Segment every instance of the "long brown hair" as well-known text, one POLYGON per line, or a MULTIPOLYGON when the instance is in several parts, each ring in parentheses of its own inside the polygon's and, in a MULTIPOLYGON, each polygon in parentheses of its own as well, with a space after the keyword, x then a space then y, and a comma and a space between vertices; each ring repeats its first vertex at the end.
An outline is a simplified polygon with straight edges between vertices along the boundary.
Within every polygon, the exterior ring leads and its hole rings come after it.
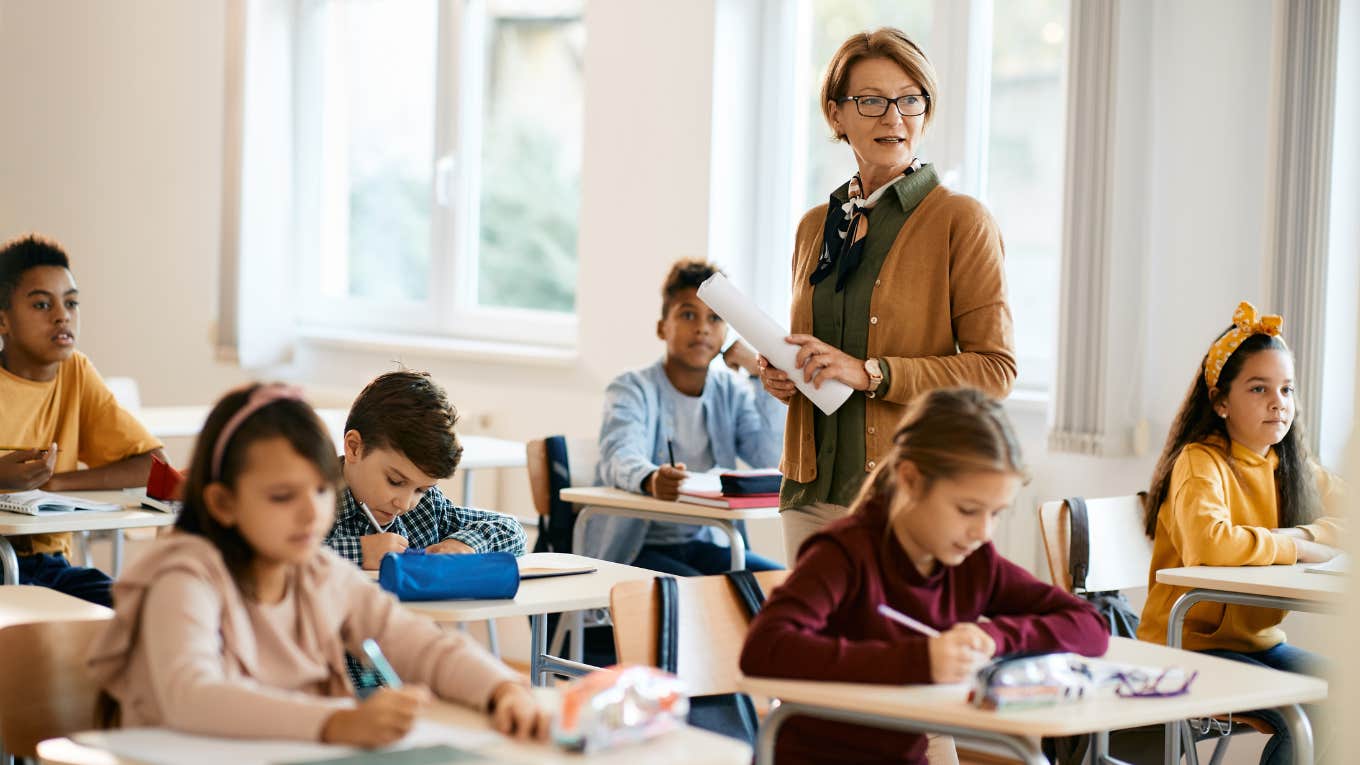
MULTIPOLYGON (((1149 538, 1154 538, 1160 509, 1168 497, 1172 473, 1177 460, 1186 445, 1202 442, 1216 436, 1225 441, 1230 465, 1232 441, 1223 418, 1217 415, 1213 406, 1226 396, 1247 359, 1259 352, 1273 350, 1289 353, 1288 347, 1278 337, 1257 333, 1244 340, 1224 364, 1218 378, 1217 397, 1213 397, 1204 375, 1204 359, 1198 366, 1194 380, 1173 424, 1152 478, 1151 486, 1144 499, 1145 532, 1149 538)), ((1279 462, 1275 472, 1278 508, 1277 526, 1287 528, 1309 523, 1320 515, 1320 503, 1300 413, 1300 403, 1295 399, 1295 418, 1284 438, 1274 446, 1279 462)))
POLYGON ((339 457, 324 425, 310 406, 301 400, 281 399, 272 402, 249 415, 230 436, 221 460, 220 475, 214 479, 212 475, 212 456, 219 435, 228 422, 247 402, 259 385, 255 384, 227 393, 212 409, 197 439, 184 488, 184 506, 176 524, 177 530, 205 537, 218 548, 230 573, 243 593, 253 594, 253 584, 249 575, 249 566, 255 552, 237 529, 222 525, 209 511, 203 494, 210 483, 219 482, 233 489, 243 470, 248 447, 256 441, 276 437, 283 437, 299 455, 309 460, 332 486, 338 486, 341 480, 339 457))
POLYGON ((879 505, 896 492, 898 468, 904 461, 913 463, 925 481, 923 489, 927 490, 936 479, 948 479, 967 472, 990 471, 1012 473, 1029 479, 1018 440, 999 402, 972 388, 930 390, 914 399, 896 430, 891 448, 865 482, 851 506, 851 512, 858 512, 871 505, 879 505))

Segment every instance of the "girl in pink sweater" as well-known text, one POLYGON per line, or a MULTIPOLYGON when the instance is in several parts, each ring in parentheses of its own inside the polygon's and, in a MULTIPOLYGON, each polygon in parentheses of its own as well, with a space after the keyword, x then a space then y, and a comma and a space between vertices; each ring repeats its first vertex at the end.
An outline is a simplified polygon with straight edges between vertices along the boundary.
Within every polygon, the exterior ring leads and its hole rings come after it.
MULTIPOLYGON (((741 657, 741 670, 749 675, 844 682, 894 684, 957 683, 966 680, 993 655, 1027 651, 1073 651, 1092 656, 1105 653, 1109 628, 1093 608, 1080 599, 1040 581, 999 554, 990 543, 998 516, 1012 503, 1025 475, 1017 440, 998 403, 974 389, 935 390, 916 399, 897 428, 890 451, 864 485, 847 518, 831 524, 802 544, 796 566, 751 624, 741 657), (881 616, 876 609, 884 603, 942 632, 930 639, 881 616)), ((775 744, 778 763, 925 763, 926 736, 797 717, 783 728, 775 744)))
POLYGON ((370 747, 389 745, 404 736, 432 695, 490 712, 498 730, 522 737, 546 737, 546 718, 521 678, 458 631, 444 631, 403 608, 358 569, 321 545, 333 519, 340 461, 322 423, 293 387, 259 384, 226 395, 211 412, 195 447, 176 532, 161 540, 114 585, 115 616, 90 655, 90 670, 119 705, 122 725, 163 726, 196 734, 250 738, 297 739, 370 747), (345 667, 345 652, 358 655, 364 639, 375 638, 406 685, 402 690, 383 689, 356 703, 345 667))

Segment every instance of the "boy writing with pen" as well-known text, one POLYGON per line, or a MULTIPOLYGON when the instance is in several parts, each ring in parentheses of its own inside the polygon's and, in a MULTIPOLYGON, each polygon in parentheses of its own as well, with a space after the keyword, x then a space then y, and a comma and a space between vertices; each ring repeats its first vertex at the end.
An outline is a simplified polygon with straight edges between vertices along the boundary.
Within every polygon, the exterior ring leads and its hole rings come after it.
POLYGON ((525 530, 515 518, 501 513, 456 506, 434 484, 453 475, 463 452, 454 429, 458 416, 443 390, 426 372, 400 371, 381 375, 364 388, 351 407, 345 426, 342 463, 344 487, 337 495, 336 519, 325 543, 342 556, 367 569, 377 570, 383 555, 421 549, 430 554, 506 551, 520 557, 525 551, 525 530))
MULTIPOLYGON (((728 325, 696 296, 698 285, 718 271, 711 263, 684 259, 673 266, 662 287, 661 317, 656 326, 656 336, 665 343, 665 356, 650 367, 622 374, 607 386, 601 437, 597 483, 668 500, 676 499, 681 482, 691 472, 737 467, 738 458, 755 468, 776 467, 781 453, 785 412, 780 403, 764 391, 756 376, 756 353, 739 341, 721 351, 728 325), (721 352, 725 365, 712 364, 721 352)), ((659 522, 605 515, 592 518, 586 531, 586 548, 575 553, 682 576, 711 575, 728 570, 731 552, 712 541, 708 527, 659 522)), ((747 553, 749 570, 768 570, 779 566, 762 556, 747 553)))
MULTIPOLYGON (((740 659, 742 672, 754 676, 880 684, 956 683, 970 679, 981 665, 996 655, 1028 651, 1070 651, 1093 657, 1106 652, 1109 627, 1090 604, 1036 578, 999 555, 990 540, 1000 514, 1012 504, 1025 475, 1018 443, 999 403, 972 389, 930 391, 914 401, 894 434, 892 449, 866 481, 846 518, 830 525, 803 543, 793 571, 752 621, 740 659)), ((926 764, 926 736, 818 720, 800 720, 783 728, 776 742, 777 763, 849 762, 926 764)))
MULTIPOLYGON (((0 459, 0 491, 48 490, 56 492, 145 486, 154 455, 163 447, 136 418, 120 406, 89 359, 75 348, 80 326, 80 295, 65 252, 54 240, 30 234, 0 246, 0 444, 8 445, 0 459)), ((18 557, 19 583, 48 587, 101 605, 110 605, 110 578, 100 570, 70 565, 71 533, 21 535, 12 540, 18 557)))

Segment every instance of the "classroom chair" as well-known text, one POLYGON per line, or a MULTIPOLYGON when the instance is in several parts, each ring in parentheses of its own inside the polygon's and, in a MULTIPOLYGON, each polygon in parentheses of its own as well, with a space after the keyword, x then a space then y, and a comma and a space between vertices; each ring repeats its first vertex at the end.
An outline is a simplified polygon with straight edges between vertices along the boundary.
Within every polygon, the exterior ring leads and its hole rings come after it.
POLYGON ((101 726, 98 714, 100 688, 86 673, 85 659, 89 645, 105 628, 104 619, 43 621, 14 625, 0 629, 0 740, 4 746, 3 761, 9 763, 11 757, 36 758, 36 745, 46 739, 62 737, 101 726))
MULTIPOLYGON (((755 712, 749 698, 738 692, 739 659, 749 622, 748 608, 728 575, 698 577, 663 577, 675 586, 673 618, 675 640, 670 648, 675 658, 675 672, 685 683, 692 698, 737 695, 744 710, 741 732, 713 727, 715 731, 732 735, 735 731, 745 735, 748 742, 754 742, 756 733, 755 712)), ((620 583, 612 588, 610 596, 616 651, 620 663, 661 666, 661 579, 620 583)), ((757 600, 763 603, 763 595, 783 583, 790 572, 779 570, 752 574, 762 593, 757 600)), ((691 723, 707 727, 693 715, 697 706, 691 709, 691 723)))
MULTIPOLYGON (((1146 588, 1152 557, 1152 542, 1144 533, 1143 496, 1132 495, 1084 500, 1090 536, 1118 542, 1093 549, 1088 542, 1083 580, 1089 587, 1075 585, 1072 564, 1072 512, 1069 499, 1045 502, 1039 508, 1040 529, 1052 583, 1075 595, 1146 588)), ((1230 735, 1254 730, 1272 736, 1274 729, 1261 718, 1238 714, 1221 716, 1184 726, 1186 760, 1192 765, 1198 765, 1197 741, 1217 738, 1209 765, 1220 765, 1226 753, 1230 735)), ((1138 738, 1161 753, 1160 726, 1138 731, 1138 738)), ((1107 750, 1109 741, 1092 741, 1094 763, 1100 764, 1114 762, 1107 750)))
MULTIPOLYGON (((554 435, 526 442, 526 465, 531 496, 538 519, 538 529, 533 552, 572 553, 572 537, 577 507, 561 500, 559 494, 562 489, 593 485, 599 458, 599 449, 597 440, 554 435)), ((607 645, 602 653, 586 646, 588 627, 607 623, 607 619, 599 615, 587 620, 583 614, 569 620, 555 614, 549 617, 549 629, 553 635, 549 652, 559 656, 568 633, 572 634, 573 648, 571 655, 579 659, 589 652, 598 660, 607 660, 607 645)))

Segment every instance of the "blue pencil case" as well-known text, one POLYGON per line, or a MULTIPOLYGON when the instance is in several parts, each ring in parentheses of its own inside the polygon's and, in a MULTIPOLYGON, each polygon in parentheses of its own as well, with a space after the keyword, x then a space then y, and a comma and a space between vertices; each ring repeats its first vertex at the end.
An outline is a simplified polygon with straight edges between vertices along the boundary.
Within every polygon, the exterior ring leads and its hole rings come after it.
POLYGON ((396 596, 403 601, 455 600, 470 599, 508 599, 516 596, 520 579, 516 558, 506 551, 481 554, 440 554, 412 555, 389 553, 381 561, 379 572, 379 585, 396 596))

